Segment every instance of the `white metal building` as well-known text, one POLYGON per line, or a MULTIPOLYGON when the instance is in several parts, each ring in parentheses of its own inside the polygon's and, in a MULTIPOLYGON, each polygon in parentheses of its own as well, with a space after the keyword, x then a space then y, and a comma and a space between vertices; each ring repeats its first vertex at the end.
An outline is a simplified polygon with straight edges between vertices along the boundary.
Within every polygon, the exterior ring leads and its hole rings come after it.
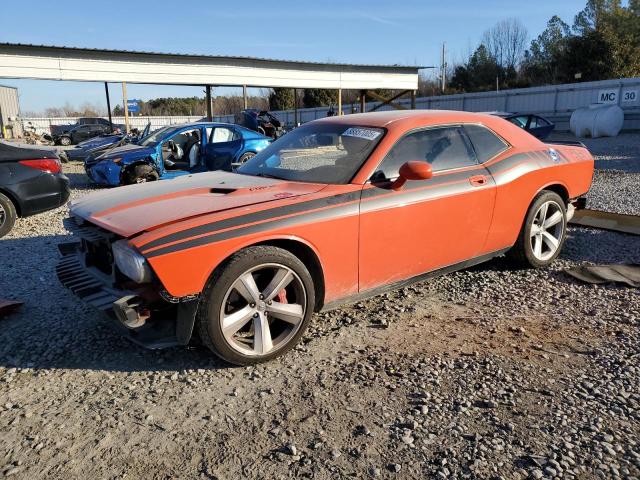
POLYGON ((22 133, 20 123, 14 120, 19 116, 19 100, 17 88, 3 85, 0 85, 0 138, 14 138, 22 133))

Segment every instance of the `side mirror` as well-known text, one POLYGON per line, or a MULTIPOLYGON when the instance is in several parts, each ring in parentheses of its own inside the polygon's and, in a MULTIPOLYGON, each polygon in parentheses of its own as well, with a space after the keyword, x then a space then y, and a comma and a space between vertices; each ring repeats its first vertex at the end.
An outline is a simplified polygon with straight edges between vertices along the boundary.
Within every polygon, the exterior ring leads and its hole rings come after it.
POLYGON ((422 161, 408 161, 401 166, 399 170, 399 176, 390 187, 394 190, 400 190, 408 180, 424 180, 432 178, 433 174, 431 165, 429 163, 422 161))

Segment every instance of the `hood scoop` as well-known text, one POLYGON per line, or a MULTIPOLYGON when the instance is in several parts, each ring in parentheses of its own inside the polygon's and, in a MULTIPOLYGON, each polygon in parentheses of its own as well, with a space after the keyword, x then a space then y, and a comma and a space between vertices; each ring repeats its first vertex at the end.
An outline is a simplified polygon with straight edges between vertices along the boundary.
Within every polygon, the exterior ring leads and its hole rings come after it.
POLYGON ((238 189, 230 188, 229 188, 214 187, 210 189, 210 193, 212 194, 221 195, 225 195, 230 194, 236 191, 238 189))

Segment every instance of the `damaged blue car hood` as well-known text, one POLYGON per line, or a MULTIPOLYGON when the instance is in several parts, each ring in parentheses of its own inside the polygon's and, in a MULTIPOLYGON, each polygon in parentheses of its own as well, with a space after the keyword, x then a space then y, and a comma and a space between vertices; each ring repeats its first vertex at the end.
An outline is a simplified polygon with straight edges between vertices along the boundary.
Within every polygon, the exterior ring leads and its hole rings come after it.
POLYGON ((105 160, 114 159, 120 157, 125 161, 148 157, 156 153, 155 148, 149 147, 145 147, 133 144, 127 144, 110 150, 99 157, 98 160, 105 160))

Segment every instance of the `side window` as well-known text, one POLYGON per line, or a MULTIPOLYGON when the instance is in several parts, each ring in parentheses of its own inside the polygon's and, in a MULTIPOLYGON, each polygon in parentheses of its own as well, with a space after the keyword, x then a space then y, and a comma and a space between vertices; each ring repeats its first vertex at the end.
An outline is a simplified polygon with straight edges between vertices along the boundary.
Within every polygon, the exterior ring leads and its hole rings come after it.
POLYGON ((464 128, 472 143, 479 162, 484 163, 507 149, 509 145, 487 128, 479 125, 465 125, 464 128))
POLYGON ((373 177, 376 180, 397 178, 399 169, 403 164, 409 161, 424 161, 431 164, 434 172, 438 171, 475 165, 477 164, 476 158, 473 149, 461 127, 446 127, 429 129, 408 134, 397 142, 388 153, 373 177))
POLYGON ((518 116, 516 117, 512 117, 507 120, 521 128, 526 128, 527 123, 528 119, 528 116, 518 116))
POLYGON ((531 121, 530 128, 533 128, 544 127, 550 124, 544 119, 545 118, 534 116, 531 117, 531 121))
POLYGON ((209 138, 209 143, 217 143, 230 142, 239 138, 239 135, 233 130, 229 128, 223 127, 215 127, 213 131, 209 138))

